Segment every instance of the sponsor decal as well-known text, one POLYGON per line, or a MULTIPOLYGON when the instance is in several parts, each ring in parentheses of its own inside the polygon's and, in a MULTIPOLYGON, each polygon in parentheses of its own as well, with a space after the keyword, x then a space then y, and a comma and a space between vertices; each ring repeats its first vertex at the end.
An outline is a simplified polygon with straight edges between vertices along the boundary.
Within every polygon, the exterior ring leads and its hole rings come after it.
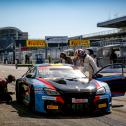
POLYGON ((103 95, 99 97, 101 98, 99 99, 105 99, 109 97, 107 95, 103 95))
POLYGON ((38 94, 45 94, 45 91, 41 90, 38 89, 38 91, 36 88, 35 93, 38 94))
POLYGON ((57 64, 50 64, 50 66, 63 66, 63 64, 59 64, 61 63, 57 64))
POLYGON ((58 106, 54 105, 47 105, 47 109, 58 109, 58 106))
POLYGON ((48 78, 50 75, 50 71, 49 67, 45 66, 47 67, 38 67, 39 72, 42 78, 48 78))
POLYGON ((56 98, 57 97, 50 96, 42 96, 42 100, 54 100, 55 102, 56 98))
POLYGON ((107 104, 105 103, 101 104, 100 105, 99 103, 98 108, 103 108, 107 107, 107 104))
POLYGON ((48 66, 40 66, 39 65, 38 70, 49 69, 48 66))
POLYGON ((78 99, 72 98, 72 103, 88 103, 88 99, 78 99))
POLYGON ((35 91, 43 91, 43 88, 35 88, 35 91))

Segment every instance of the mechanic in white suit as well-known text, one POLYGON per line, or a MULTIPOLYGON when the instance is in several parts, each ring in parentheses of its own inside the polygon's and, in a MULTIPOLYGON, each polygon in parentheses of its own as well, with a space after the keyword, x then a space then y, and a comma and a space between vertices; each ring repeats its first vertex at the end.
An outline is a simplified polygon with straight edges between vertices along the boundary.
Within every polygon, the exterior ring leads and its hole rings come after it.
POLYGON ((81 68, 82 72, 84 72, 88 71, 89 73, 89 80, 92 80, 92 75, 98 71, 97 65, 96 64, 94 60, 91 56, 86 53, 86 50, 82 49, 78 49, 75 51, 75 55, 73 61, 74 65, 81 68))

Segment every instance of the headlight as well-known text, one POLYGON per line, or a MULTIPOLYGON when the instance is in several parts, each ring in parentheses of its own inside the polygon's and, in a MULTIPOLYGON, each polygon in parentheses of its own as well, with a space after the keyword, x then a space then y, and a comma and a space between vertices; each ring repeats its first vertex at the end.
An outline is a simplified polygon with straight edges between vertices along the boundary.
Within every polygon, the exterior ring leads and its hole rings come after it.
POLYGON ((50 89, 51 88, 44 88, 45 93, 48 95, 56 96, 61 94, 58 92, 58 91, 50 89))
POLYGON ((98 89, 97 90, 96 94, 98 95, 105 94, 106 91, 104 87, 102 87, 98 89))

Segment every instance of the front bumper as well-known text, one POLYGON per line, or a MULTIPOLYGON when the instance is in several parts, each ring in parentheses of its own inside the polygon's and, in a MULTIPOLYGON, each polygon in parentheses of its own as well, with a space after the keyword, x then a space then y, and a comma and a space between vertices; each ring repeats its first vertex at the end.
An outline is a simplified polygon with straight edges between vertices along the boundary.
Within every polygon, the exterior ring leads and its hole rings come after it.
POLYGON ((60 96, 63 101, 59 100, 61 101, 54 100, 56 101, 52 100, 45 100, 44 104, 44 108, 47 113, 50 112, 61 112, 72 113, 77 112, 75 113, 80 112, 78 113, 82 112, 83 113, 88 112, 92 112, 103 111, 108 112, 110 111, 111 103, 111 99, 109 95, 100 95, 96 96, 93 94, 89 94, 91 95, 87 94, 88 95, 83 94, 65 94, 61 96, 60 96))

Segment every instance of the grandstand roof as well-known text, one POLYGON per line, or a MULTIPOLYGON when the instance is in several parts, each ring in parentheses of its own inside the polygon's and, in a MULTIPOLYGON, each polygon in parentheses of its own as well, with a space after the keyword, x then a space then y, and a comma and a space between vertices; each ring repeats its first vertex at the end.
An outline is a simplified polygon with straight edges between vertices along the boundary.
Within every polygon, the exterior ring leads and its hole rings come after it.
POLYGON ((97 24, 97 27, 101 27, 114 28, 126 27, 126 16, 122 16, 124 17, 121 17, 114 19, 103 22, 97 24))
POLYGON ((21 30, 15 27, 3 27, 1 28, 0 29, 1 30, 10 30, 8 29, 12 30, 15 30, 19 32, 23 32, 21 30))

